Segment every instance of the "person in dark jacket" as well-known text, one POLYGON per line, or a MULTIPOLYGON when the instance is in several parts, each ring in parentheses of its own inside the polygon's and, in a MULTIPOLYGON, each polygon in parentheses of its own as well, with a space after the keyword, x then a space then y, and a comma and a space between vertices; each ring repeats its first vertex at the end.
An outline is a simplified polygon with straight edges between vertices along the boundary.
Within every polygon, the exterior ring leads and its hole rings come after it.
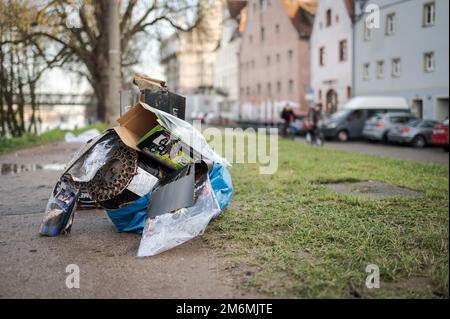
POLYGON ((281 119, 283 120, 283 124, 282 135, 284 136, 288 136, 288 132, 289 128, 294 120, 295 120, 295 115, 292 109, 288 106, 284 107, 281 113, 281 119))

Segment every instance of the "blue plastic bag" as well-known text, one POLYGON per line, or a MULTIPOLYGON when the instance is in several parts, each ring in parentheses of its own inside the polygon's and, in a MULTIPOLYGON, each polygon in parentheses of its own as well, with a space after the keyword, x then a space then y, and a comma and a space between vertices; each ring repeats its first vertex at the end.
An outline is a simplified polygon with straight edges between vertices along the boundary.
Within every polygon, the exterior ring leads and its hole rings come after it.
POLYGON ((229 172, 226 167, 219 164, 215 164, 212 170, 209 175, 214 193, 219 204, 221 210, 223 211, 229 204, 231 200, 233 193, 233 188, 231 176, 229 172))
POLYGON ((107 213, 109 217, 119 232, 133 232, 138 234, 142 234, 146 219, 147 215, 147 208, 151 197, 150 193, 136 201, 122 208, 116 210, 108 211, 107 213))
MULTIPOLYGON (((147 216, 147 208, 150 201, 151 195, 150 193, 140 199, 122 208, 116 210, 108 211, 107 214, 119 232, 133 232, 138 234, 142 234, 147 216)), ((230 203, 233 191, 231 176, 226 167, 216 163, 209 174, 212 188, 221 211, 223 211, 230 203)))

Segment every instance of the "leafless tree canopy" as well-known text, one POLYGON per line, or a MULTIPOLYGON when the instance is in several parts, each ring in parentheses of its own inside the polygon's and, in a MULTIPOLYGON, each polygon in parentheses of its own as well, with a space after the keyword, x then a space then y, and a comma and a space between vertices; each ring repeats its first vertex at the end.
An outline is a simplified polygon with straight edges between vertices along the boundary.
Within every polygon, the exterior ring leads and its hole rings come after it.
MULTIPOLYGON (((0 11, 2 30, 9 30, 8 36, 4 37, 2 32, 2 47, 26 44, 30 46, 47 67, 62 66, 66 69, 86 78, 91 85, 98 101, 97 111, 100 120, 105 120, 105 114, 106 106, 104 102, 108 91, 108 69, 109 65, 108 32, 108 5, 111 0, 43 0, 39 1, 23 0, 0 0, 3 7, 0 11), (10 7, 16 8, 16 12, 11 12, 10 7)), ((183 31, 193 29, 202 18, 199 9, 201 1, 195 0, 121 0, 120 5, 121 62, 122 68, 126 68, 137 63, 139 58, 139 52, 133 44, 139 35, 158 36, 157 31, 160 25, 183 31)))

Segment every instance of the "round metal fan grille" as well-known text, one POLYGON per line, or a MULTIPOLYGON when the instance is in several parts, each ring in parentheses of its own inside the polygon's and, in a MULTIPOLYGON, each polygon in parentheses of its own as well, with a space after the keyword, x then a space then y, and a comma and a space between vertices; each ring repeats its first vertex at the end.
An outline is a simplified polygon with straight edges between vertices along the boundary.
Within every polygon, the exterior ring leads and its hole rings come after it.
POLYGON ((122 144, 114 153, 110 161, 99 170, 93 179, 87 185, 87 189, 89 194, 92 199, 98 202, 104 202, 112 199, 121 194, 128 186, 131 182, 133 178, 137 173, 138 165, 137 166, 138 156, 136 151, 129 148, 122 144))

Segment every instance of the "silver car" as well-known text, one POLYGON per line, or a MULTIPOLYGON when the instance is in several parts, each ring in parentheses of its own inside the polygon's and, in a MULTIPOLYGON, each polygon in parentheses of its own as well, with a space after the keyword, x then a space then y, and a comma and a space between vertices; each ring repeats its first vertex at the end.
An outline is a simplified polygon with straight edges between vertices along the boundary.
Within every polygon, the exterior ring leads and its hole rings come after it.
POLYGON ((388 136, 388 142, 395 143, 404 144, 408 144, 412 145, 417 148, 423 148, 428 145, 432 145, 432 138, 434 127, 440 122, 429 120, 417 120, 404 125, 400 125, 390 130, 388 136))
POLYGON ((378 114, 366 121, 363 131, 363 137, 371 141, 380 141, 387 142, 387 137, 389 130, 399 125, 403 125, 415 120, 419 119, 412 114, 403 112, 404 113, 394 113, 378 114))

